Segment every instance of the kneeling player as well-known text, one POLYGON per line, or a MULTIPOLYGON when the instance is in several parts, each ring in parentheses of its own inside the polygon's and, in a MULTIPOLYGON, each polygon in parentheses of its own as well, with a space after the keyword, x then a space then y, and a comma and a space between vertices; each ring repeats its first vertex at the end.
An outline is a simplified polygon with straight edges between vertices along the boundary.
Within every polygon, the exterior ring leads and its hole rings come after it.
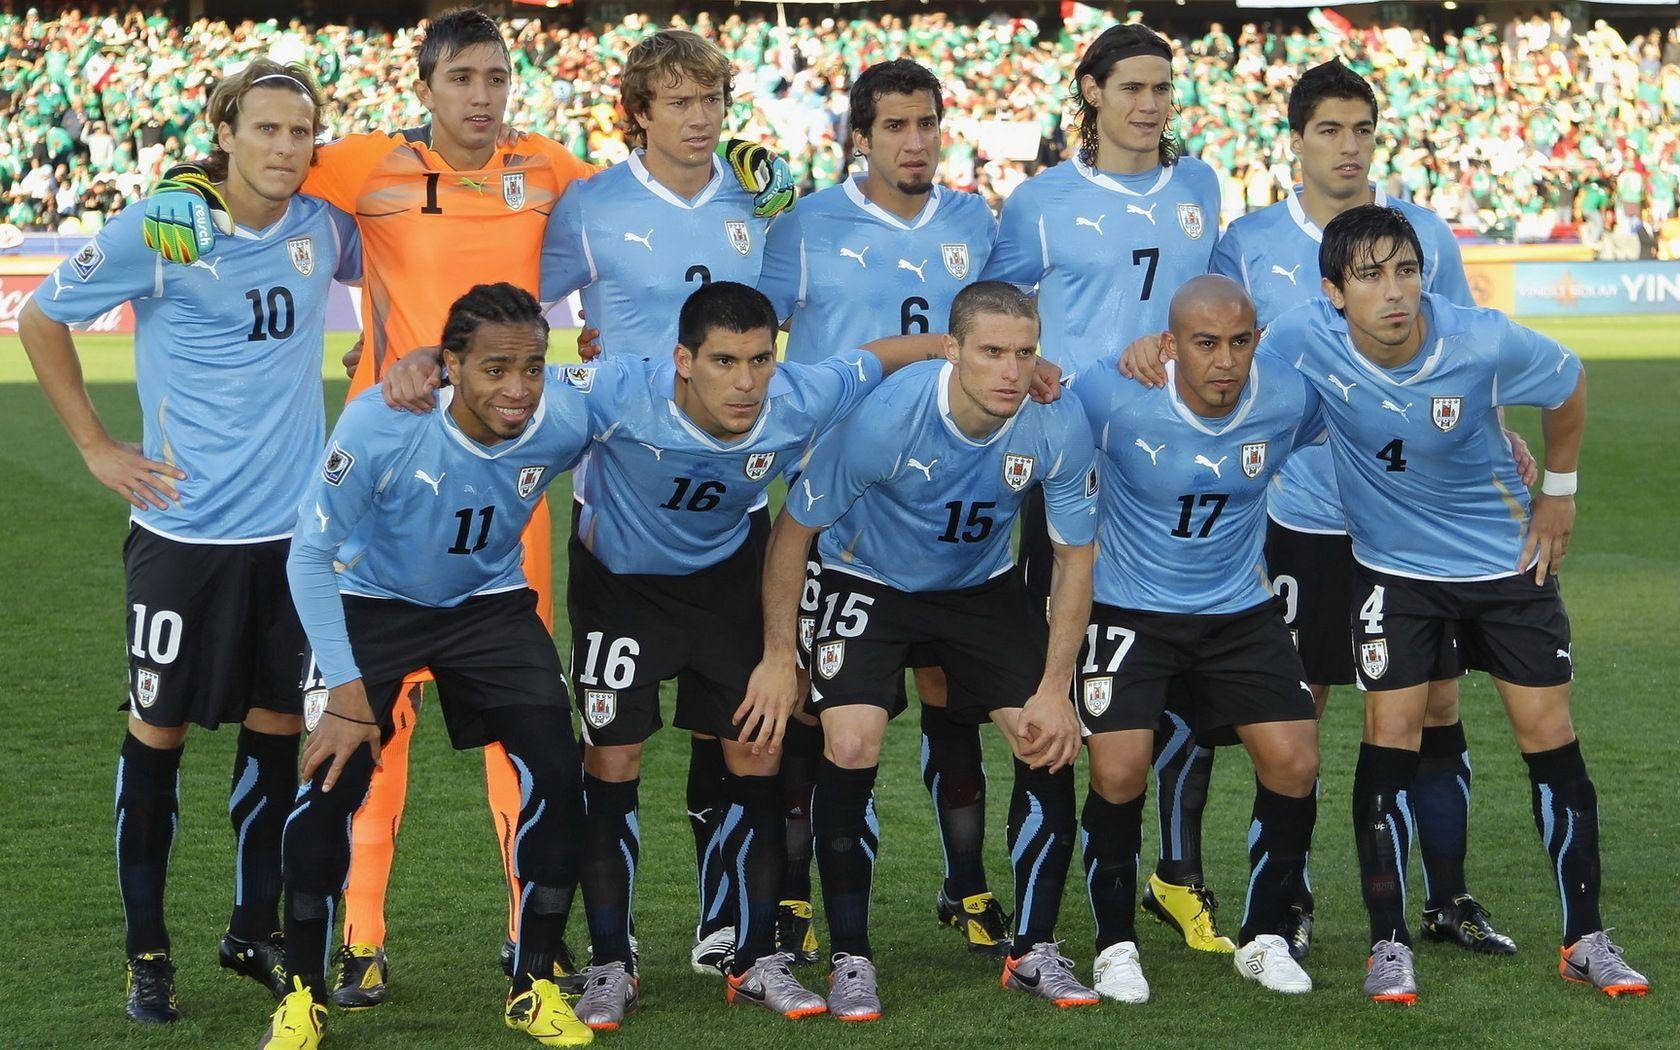
POLYGON ((1150 993, 1138 960, 1134 908, 1144 795, 1155 736, 1171 681, 1182 676, 1188 689, 1188 728, 1199 736, 1232 726, 1254 760, 1257 782, 1249 840, 1251 879, 1234 965, 1240 974, 1280 992, 1308 992, 1312 982, 1291 956, 1280 932, 1301 877, 1316 815, 1317 741, 1314 704, 1277 602, 1268 591, 1262 554, 1267 484, 1293 449, 1322 432, 1318 396, 1285 361, 1255 358, 1254 307, 1239 285, 1220 275, 1192 278, 1173 297, 1166 341, 1178 355, 1164 388, 1149 389, 1119 377, 1111 357, 1076 375, 1069 386, 1099 435, 1101 496, 1094 604, 1075 686, 1090 750, 1091 783, 1082 818, 1087 881, 1097 928, 1096 991, 1116 1001, 1143 1003, 1150 993))
POLYGON ((1530 773, 1532 810, 1562 897, 1564 921, 1559 973, 1568 980, 1592 984, 1612 995, 1646 992, 1648 984, 1610 941, 1599 913, 1600 867, 1596 794, 1570 719, 1572 658, 1569 622, 1554 578, 1573 529, 1576 470, 1586 417, 1583 365, 1567 348, 1490 310, 1461 307, 1420 288, 1422 251, 1410 222, 1396 209, 1364 204, 1328 223, 1318 257, 1324 296, 1282 314, 1266 332, 1265 343, 1297 365, 1321 395, 1356 565, 1350 620, 1365 700, 1365 729, 1352 792, 1355 836, 1373 947, 1364 991, 1374 1000, 1413 1003, 1418 995, 1405 907, 1407 857, 1412 827, 1405 795, 1417 772, 1431 666, 1444 632, 1456 624, 1469 666, 1493 675, 1530 773), (1543 490, 1532 502, 1499 427, 1496 410, 1506 404, 1538 404, 1545 438, 1543 490))
POLYGON ((582 1045, 592 1039, 550 979, 577 879, 582 818, 578 749, 569 718, 564 674, 521 567, 521 533, 548 484, 578 459, 590 433, 579 393, 564 382, 544 379, 548 326, 534 297, 511 284, 479 285, 452 304, 440 343, 454 382, 437 413, 413 415, 388 408, 374 390, 350 402, 334 431, 320 474, 300 506, 287 572, 327 693, 304 753, 302 775, 307 782, 285 824, 286 968, 294 987, 276 1012, 261 1047, 307 1050, 319 1044, 334 916, 350 863, 350 819, 365 797, 381 740, 392 732, 392 710, 405 675, 430 666, 452 741, 458 749, 501 743, 519 778, 521 806, 512 862, 523 887, 506 1023, 548 1046, 582 1045))
POLYGON ((833 951, 829 1011, 842 1020, 872 1020, 882 1013, 868 931, 869 898, 879 838, 872 797, 885 725, 898 703, 897 679, 913 645, 934 653, 952 681, 957 718, 998 723, 1018 757, 1008 831, 1016 878, 1017 927, 1003 973, 1004 983, 1068 1006, 1097 1002, 1059 951, 1053 935, 1074 833, 1072 762, 1078 751, 1078 724, 1067 695, 1089 603, 1095 494, 1089 429, 1073 405, 1024 403, 1036 359, 1038 319, 1033 299, 998 281, 965 287, 953 300, 945 360, 912 366, 882 385, 843 425, 817 445, 772 534, 765 576, 765 654, 748 696, 792 697, 795 687, 796 624, 810 538, 821 530, 820 622, 816 629, 810 705, 821 717, 826 743, 810 809, 833 951), (1031 489, 1043 485, 1056 547, 1048 629, 1011 567, 1009 537, 1018 510, 1031 489))

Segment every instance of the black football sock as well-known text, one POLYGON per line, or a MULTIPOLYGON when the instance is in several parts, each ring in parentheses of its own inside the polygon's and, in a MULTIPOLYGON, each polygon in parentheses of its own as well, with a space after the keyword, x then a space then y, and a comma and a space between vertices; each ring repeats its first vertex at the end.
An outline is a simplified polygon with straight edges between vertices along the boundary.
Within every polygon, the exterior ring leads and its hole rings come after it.
POLYGON ((1248 839, 1250 876, 1243 923, 1239 935, 1239 945, 1247 945, 1261 934, 1279 934, 1287 907, 1298 897, 1296 891, 1303 872, 1317 811, 1316 791, 1300 798, 1276 794, 1257 782, 1248 839))
POLYGON ((1364 901, 1369 915, 1371 943, 1389 939, 1410 946, 1411 942, 1406 914, 1406 874, 1411 835, 1410 813, 1406 803, 1406 792, 1415 777, 1419 757, 1416 752, 1361 743, 1351 799, 1354 831, 1364 901))
POLYGON ((723 823, 723 855, 732 872, 736 901, 736 946, 732 971, 738 975, 775 951, 775 927, 785 856, 783 838, 785 832, 781 793, 777 776, 740 776, 729 774, 725 783, 728 808, 723 823))
POLYGON ((819 763, 811 805, 811 818, 825 910, 833 952, 873 958, 868 932, 869 902, 875 861, 879 848, 879 825, 874 811, 873 790, 879 766, 844 770, 825 758, 819 763))
POLYGON ((1605 928, 1598 908, 1601 878, 1596 794, 1577 740, 1554 750, 1523 754, 1531 780, 1531 807, 1559 889, 1563 912, 1563 946, 1568 949, 1582 936, 1605 928))
POLYGON ((953 722, 946 708, 923 705, 921 711, 922 744, 921 757, 922 778, 932 800, 945 860, 944 892, 955 902, 986 891, 987 883, 983 861, 986 779, 983 767, 979 726, 953 722))
POLYGON ((1213 749, 1198 746, 1188 725, 1169 712, 1156 733, 1154 767, 1160 833, 1156 874, 1162 881, 1179 886, 1203 885, 1202 832, 1203 813, 1207 803, 1213 758, 1213 749))
POLYGON ((164 896, 170 853, 178 820, 178 774, 183 748, 153 749, 128 733, 122 742, 116 781, 116 847, 119 888, 125 915, 126 937, 126 955, 170 951, 170 940, 164 921, 164 896))
POLYGON ((1052 941, 1072 852, 1076 825, 1073 768, 1069 766, 1053 774, 1044 769, 1034 769, 1017 759, 1014 763, 1015 776, 1007 827, 1015 887, 1015 930, 1010 956, 1017 959, 1025 955, 1035 944, 1052 941))
POLYGON ((1082 843, 1086 883, 1096 927, 1095 951, 1099 954, 1111 945, 1127 941, 1136 943, 1135 908, 1144 795, 1119 804, 1106 801, 1094 789, 1088 791, 1082 814, 1082 843))
POLYGON ((235 937, 250 941, 267 940, 278 928, 278 905, 281 894, 281 836, 298 789, 298 734, 264 734, 242 726, 239 733, 229 801, 229 815, 235 836, 234 897, 228 931, 235 937))
POLYGON ((782 760, 778 776, 784 809, 785 860, 779 896, 780 900, 811 901, 811 870, 813 851, 810 805, 817 767, 822 755, 823 739, 820 725, 811 725, 790 718, 784 731, 782 760))
POLYGON ((690 737, 691 752, 687 784, 686 808, 694 843, 702 937, 734 924, 733 895, 726 893, 728 865, 722 862, 720 829, 724 811, 727 807, 723 786, 726 773, 721 744, 716 738, 690 737))
MULTIPOLYGON (((1313 829, 1309 828, 1307 845, 1302 857, 1300 874, 1294 895, 1293 905, 1305 915, 1310 916, 1314 915, 1314 899, 1310 882, 1310 857, 1311 833, 1313 829)), ((1322 782, 1320 778, 1315 778, 1313 789, 1313 812, 1316 820, 1317 801, 1322 793, 1322 782)))
POLYGON ((640 845, 637 815, 639 780, 605 782, 586 773, 582 777, 584 804, 584 844, 580 879, 592 949, 592 962, 597 965, 620 961, 628 968, 633 964, 631 945, 631 906, 640 845))
POLYGON ((283 873, 285 888, 284 947, 287 976, 301 978, 319 1004, 327 1004, 326 979, 342 890, 348 875, 351 856, 351 818, 365 800, 373 771, 373 757, 367 747, 360 747, 346 760, 330 793, 321 789, 328 767, 319 767, 307 788, 298 795, 283 830, 283 873))
POLYGON ((1462 722, 1447 726, 1423 727, 1418 772, 1408 796, 1412 807, 1425 878, 1426 908, 1442 908, 1467 891, 1465 872, 1471 781, 1471 769, 1462 722))

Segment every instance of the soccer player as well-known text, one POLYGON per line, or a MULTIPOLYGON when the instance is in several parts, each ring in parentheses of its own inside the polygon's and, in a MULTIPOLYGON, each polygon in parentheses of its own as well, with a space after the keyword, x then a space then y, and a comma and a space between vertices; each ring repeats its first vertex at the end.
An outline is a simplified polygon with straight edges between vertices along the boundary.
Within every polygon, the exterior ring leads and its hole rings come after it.
POLYGON ((1142 1004, 1150 993, 1138 957, 1134 907, 1146 779, 1170 681, 1183 677, 1190 693, 1183 710, 1195 735, 1233 727, 1255 762, 1256 784, 1248 844, 1251 870, 1246 910, 1234 957, 1236 972, 1276 992, 1310 991, 1311 979, 1290 955, 1280 930, 1301 876, 1316 816, 1317 733, 1315 708, 1278 602, 1268 588, 1263 552, 1266 488, 1294 449, 1323 435, 1318 395, 1285 360, 1254 356, 1258 336, 1252 304, 1239 285, 1220 275, 1203 275, 1185 283, 1172 298, 1166 341, 1178 352, 1165 388, 1147 388, 1119 376, 1113 355, 1076 374, 1069 384, 1097 436, 1102 487, 1092 613, 1074 687, 1090 750, 1090 786, 1082 816, 1084 864, 1097 933, 1093 988, 1107 999, 1142 1004))
POLYGON ((83 249, 59 266, 21 312, 19 334, 44 391, 94 476, 133 505, 124 551, 129 661, 128 719, 116 775, 117 869, 126 925, 127 1015, 137 1021, 168 1022, 179 1018, 170 940, 164 921, 165 880, 178 816, 178 774, 189 725, 240 724, 228 809, 235 834, 234 903, 220 964, 284 994, 277 930, 282 823, 295 791, 306 647, 283 575, 286 543, 324 433, 320 363, 329 284, 358 276, 359 250, 353 222, 321 201, 295 196, 306 175, 320 123, 321 96, 305 68, 258 59, 216 86, 206 114, 217 139, 206 169, 233 229, 191 267, 162 267, 142 242, 143 206, 129 206, 83 249), (136 311, 137 384, 145 423, 140 447, 108 435, 89 400, 68 323, 92 319, 127 300, 136 311))
POLYGON ((545 487, 576 461, 591 436, 581 395, 563 380, 545 378, 548 325, 534 296, 508 282, 475 287, 452 304, 439 343, 452 380, 438 412, 418 416, 389 408, 370 390, 348 404, 299 506, 286 570, 326 693, 307 713, 311 731, 301 767, 304 784, 285 822, 286 971, 293 988, 276 1011, 261 1046, 273 1050, 311 1050, 318 1046, 327 1003, 326 977, 336 909, 354 849, 350 820, 367 793, 381 739, 394 731, 393 709, 406 676, 422 665, 433 669, 445 722, 457 749, 500 742, 517 775, 520 807, 512 866, 522 888, 506 1023, 548 1046, 582 1045, 592 1040, 551 979, 578 873, 582 811, 578 749, 569 717, 564 672, 520 565, 522 531, 545 487))
POLYGON ((1572 658, 1569 623, 1555 577, 1573 529, 1576 470, 1586 419, 1584 374, 1580 360, 1565 347, 1492 311, 1461 307, 1421 288, 1425 254, 1404 212, 1372 204, 1349 209, 1325 226, 1319 257, 1322 297, 1285 313, 1266 331, 1265 342, 1297 365, 1321 394, 1355 562, 1350 622, 1358 650, 1356 670, 1365 696, 1365 729, 1353 786, 1354 829, 1373 948, 1364 992, 1377 1001, 1414 1002, 1418 994, 1405 905, 1405 882, 1411 823, 1407 796, 1417 773, 1432 669, 1443 633, 1456 621, 1468 665, 1493 675, 1530 774, 1532 810, 1564 905, 1559 974, 1614 994, 1644 994, 1649 985, 1610 941, 1599 911, 1600 868, 1596 795, 1570 717, 1572 658), (1541 494, 1530 500, 1495 412, 1506 403, 1540 405, 1546 472, 1541 494))
MULTIPOLYGON (((1044 354, 1070 373, 1143 334, 1163 330, 1173 294, 1184 282, 1207 271, 1218 232, 1221 197, 1217 174, 1201 160, 1185 156, 1170 126, 1173 114, 1172 48, 1164 38, 1144 24, 1134 23, 1108 28, 1087 47, 1075 70, 1074 94, 1080 142, 1077 160, 1050 168, 1028 180, 1004 203, 998 242, 983 275, 1037 290, 1048 326, 1044 336, 1044 354)), ((1196 949, 1230 952, 1235 946, 1214 927, 1215 901, 1202 885, 1197 848, 1195 875, 1148 880, 1143 904, 1175 929, 1196 949)), ((1048 587, 1050 545, 1041 508, 1034 503, 1023 516, 1022 561, 1030 592, 1041 599, 1048 587)), ((1160 739, 1164 749, 1189 737, 1175 703, 1170 703, 1160 739)), ((1158 782, 1158 800, 1165 813, 1175 812, 1185 785, 1163 775, 1158 782)), ((1163 824, 1162 851, 1185 848, 1181 833, 1163 824)))
MULTIPOLYGON (((997 225, 981 197, 949 190, 934 182, 940 157, 943 89, 933 72, 906 58, 869 66, 851 86, 849 124, 853 150, 867 162, 867 171, 812 195, 771 228, 760 285, 789 327, 787 360, 812 362, 884 336, 934 332, 960 290, 979 276, 991 253, 997 225)), ((914 678, 922 701, 922 776, 933 800, 945 857, 945 878, 936 897, 937 920, 964 932, 969 948, 996 954, 1007 945, 1007 919, 987 884, 983 861, 986 783, 977 725, 957 723, 946 714, 946 679, 936 668, 919 668, 914 678)), ((819 957, 811 931, 810 870, 808 801, 822 743, 819 729, 796 720, 790 727, 784 777, 789 798, 791 852, 783 913, 784 945, 810 963, 819 957)))
POLYGON ((833 955, 828 1010, 842 1021, 871 1021, 882 1014, 867 917, 880 828, 871 802, 886 721, 904 704, 897 685, 912 646, 925 646, 952 681, 953 718, 971 724, 989 716, 1003 731, 1017 757, 1008 834, 1015 875, 1016 929, 1003 965, 1002 983, 1068 1006, 1093 1004, 1098 997, 1078 982, 1053 937, 1074 831, 1072 764, 1079 747, 1078 722, 1068 698, 1079 639, 1089 611, 1095 489, 1090 432, 1077 407, 1023 402, 1036 357, 1038 320, 1033 299, 1001 282, 980 282, 957 293, 943 340, 947 359, 913 365, 886 382, 814 449, 772 532, 764 579, 764 660, 753 674, 749 703, 767 694, 780 704, 794 693, 797 623, 809 541, 822 533, 810 706, 822 719, 825 747, 810 807, 833 955), (1011 564, 1009 532, 1028 490, 1046 487, 1057 560, 1048 619, 1028 598, 1011 564))

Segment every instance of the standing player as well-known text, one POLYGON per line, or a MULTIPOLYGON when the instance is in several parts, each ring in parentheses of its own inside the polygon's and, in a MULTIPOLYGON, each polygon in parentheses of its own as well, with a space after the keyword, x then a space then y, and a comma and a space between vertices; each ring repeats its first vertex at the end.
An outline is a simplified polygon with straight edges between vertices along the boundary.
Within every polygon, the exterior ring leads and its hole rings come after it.
MULTIPOLYGON (((996 234, 995 222, 981 197, 944 188, 934 182, 940 158, 943 90, 935 74, 909 59, 897 59, 864 69, 851 88, 849 120, 853 150, 867 161, 867 171, 808 197, 796 212, 771 227, 760 284, 790 328, 786 359, 811 363, 883 336, 931 332, 949 314, 954 297, 986 266, 996 234)), ((945 713, 946 683, 936 668, 917 669, 917 690, 922 702, 923 778, 933 799, 947 866, 935 907, 938 920, 963 931, 971 948, 995 953, 1006 947, 1007 920, 987 885, 983 862, 986 784, 977 725, 956 723, 945 713)), ((784 781, 789 789, 791 856, 783 911, 784 945, 808 962, 818 957, 811 922, 807 810, 811 781, 822 746, 820 729, 797 720, 790 724, 784 781)))
POLYGON ((1076 407, 1023 403, 1036 357, 1038 321, 1033 300, 1006 284, 981 281, 956 295, 945 340, 947 361, 915 364, 879 387, 843 425, 818 442, 784 507, 771 539, 764 579, 765 658, 754 674, 748 700, 792 698, 800 595, 810 541, 822 532, 810 705, 822 720, 826 744, 810 807, 833 953, 829 1011, 842 1021, 871 1021, 882 1014, 867 923, 879 829, 872 800, 885 724, 904 702, 896 687, 912 646, 924 646, 952 680, 958 722, 995 721, 1017 755, 1008 835, 1015 876, 1016 930, 1003 965, 1003 983, 1067 1006, 1093 1004, 1098 997, 1076 980, 1053 935, 1075 831, 1072 764, 1079 747, 1077 719, 1068 699, 1079 639, 1089 611, 1095 489, 1090 432, 1076 407), (1028 490, 1046 486, 1057 560, 1048 617, 1028 599, 1009 557, 1010 529, 1028 490))
POLYGON ((1414 1002, 1417 994, 1404 892, 1411 825, 1407 796, 1416 776, 1432 668, 1444 633, 1456 622, 1469 665, 1493 675, 1530 774, 1532 810, 1562 896, 1564 927, 1558 970, 1565 979, 1592 984, 1612 995, 1646 992, 1648 984, 1610 941, 1599 913, 1600 867, 1596 794, 1570 719, 1572 656, 1569 622, 1554 578, 1573 529, 1576 470, 1586 417, 1584 376, 1580 360, 1566 348, 1489 310, 1467 309, 1421 289, 1424 251, 1405 214, 1368 204, 1346 211, 1326 225, 1318 263, 1324 297, 1285 312, 1266 332, 1266 343, 1298 366, 1322 397, 1355 563, 1350 622, 1358 648, 1359 685, 1365 692, 1365 730, 1352 792, 1355 836, 1373 946, 1365 992, 1376 1001, 1414 1002), (1495 413, 1504 404, 1540 405, 1546 470, 1542 493, 1531 502, 1495 413))
POLYGON ((1263 556, 1266 489, 1287 456, 1323 433, 1317 394, 1286 361, 1257 357, 1253 307, 1240 287, 1223 276, 1205 275, 1186 282, 1172 298, 1167 341, 1178 351, 1166 388, 1149 389, 1118 376, 1113 357, 1099 360, 1069 383, 1097 435, 1102 486, 1092 613, 1075 688, 1090 750, 1090 784, 1082 819, 1086 876, 1097 932, 1094 990, 1107 998, 1141 1004, 1150 994, 1138 957, 1134 907, 1146 779, 1170 681, 1183 677, 1190 695, 1183 711, 1194 734, 1234 728, 1255 762, 1256 786, 1248 843, 1251 871, 1247 903, 1233 963, 1240 974, 1278 992, 1300 993, 1313 987, 1279 933, 1302 873, 1316 816, 1317 740, 1315 710, 1277 600, 1269 593, 1263 556))
POLYGON ((270 1050, 314 1050, 321 1037, 334 914, 354 854, 350 819, 367 794, 380 740, 393 731, 392 711, 405 677, 420 665, 432 668, 451 741, 459 749, 500 742, 517 775, 520 807, 512 870, 522 887, 506 1023, 549 1046, 583 1045, 592 1039, 551 980, 577 878, 582 816, 578 750, 568 714, 565 675, 520 566, 523 527, 546 486, 575 463, 589 439, 588 419, 578 392, 559 379, 545 380, 548 327, 537 301, 524 289, 503 283, 475 287, 452 304, 439 342, 452 379, 439 412, 416 416, 386 407, 378 391, 368 391, 345 407, 319 471, 300 501, 287 570, 326 693, 321 708, 308 711, 311 733, 302 761, 305 782, 285 823, 286 969, 294 987, 276 1011, 261 1046, 270 1050))
POLYGON ((130 207, 52 275, 21 313, 19 334, 47 396, 94 476, 134 506, 124 553, 129 614, 129 719, 116 775, 117 867, 126 923, 127 1015, 137 1021, 168 1022, 179 1017, 163 902, 178 809, 177 775, 189 726, 241 722, 228 810, 236 834, 234 908, 220 950, 221 964, 284 994, 277 930, 282 823, 294 793, 306 648, 283 573, 294 514, 287 506, 304 493, 324 432, 320 360, 329 283, 356 277, 358 246, 353 223, 320 201, 294 197, 308 170, 321 114, 320 93, 303 67, 258 60, 217 86, 207 112, 217 143, 206 168, 233 228, 191 268, 162 267, 142 243, 143 208, 130 207), (139 448, 108 436, 90 403, 67 323, 90 319, 131 300, 136 313, 137 381, 145 424, 139 448))
MULTIPOLYGON (((1218 233, 1220 192, 1217 174, 1201 160, 1185 156, 1170 127, 1173 113, 1172 50, 1167 41, 1149 27, 1136 23, 1111 27, 1089 44, 1075 71, 1075 102, 1079 116, 1080 145, 1077 160, 1050 168, 1025 182, 1004 204, 998 243, 983 275, 1038 290, 1042 314, 1049 322, 1043 345, 1045 355, 1070 373, 1141 335, 1164 329, 1172 296, 1184 282, 1207 271, 1218 233)), ((1144 905, 1180 931, 1192 948, 1229 952, 1235 946, 1213 926, 1215 903, 1196 873, 1165 880, 1151 877, 1144 890, 1144 905)), ((1050 548, 1041 508, 1034 504, 1023 517, 1022 562, 1030 592, 1041 598, 1047 591, 1050 548)), ((1158 780, 1158 803, 1165 813, 1175 811, 1184 786, 1162 774, 1158 780)), ((1160 742, 1190 739, 1183 720, 1170 703, 1160 742)), ((1162 850, 1183 851, 1183 838, 1163 827, 1162 850)))

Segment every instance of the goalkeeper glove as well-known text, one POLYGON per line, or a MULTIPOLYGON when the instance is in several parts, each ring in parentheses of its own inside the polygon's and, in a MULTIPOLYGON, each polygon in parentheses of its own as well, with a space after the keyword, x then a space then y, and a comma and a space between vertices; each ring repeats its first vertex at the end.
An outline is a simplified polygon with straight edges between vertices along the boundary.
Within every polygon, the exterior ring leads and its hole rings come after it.
POLYGON ((170 262, 189 265, 214 246, 216 234, 232 235, 234 224, 225 199, 202 168, 187 163, 169 168, 147 194, 142 226, 145 245, 170 262))
POLYGON ((754 215, 760 218, 770 218, 793 209, 797 198, 790 170, 785 160, 760 144, 740 139, 734 139, 719 143, 718 153, 727 161, 743 189, 754 196, 754 215))

